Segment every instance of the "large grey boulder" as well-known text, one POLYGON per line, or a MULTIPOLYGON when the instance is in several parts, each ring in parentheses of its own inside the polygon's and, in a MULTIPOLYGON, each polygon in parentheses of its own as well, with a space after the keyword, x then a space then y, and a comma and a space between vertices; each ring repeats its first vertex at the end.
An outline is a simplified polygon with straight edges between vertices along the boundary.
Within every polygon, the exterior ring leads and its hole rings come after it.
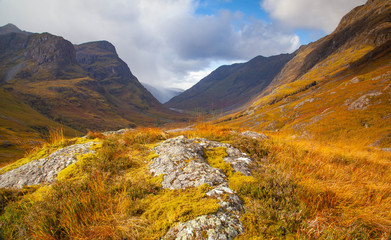
POLYGON ((25 164, 17 168, 10 171, 4 173, 0 175, 0 188, 22 188, 28 185, 35 185, 43 183, 52 183, 55 179, 60 171, 64 169, 71 164, 77 161, 77 156, 84 154, 90 153, 94 153, 94 151, 90 149, 94 142, 88 142, 81 144, 77 144, 65 147, 54 152, 47 157, 32 161, 25 164))

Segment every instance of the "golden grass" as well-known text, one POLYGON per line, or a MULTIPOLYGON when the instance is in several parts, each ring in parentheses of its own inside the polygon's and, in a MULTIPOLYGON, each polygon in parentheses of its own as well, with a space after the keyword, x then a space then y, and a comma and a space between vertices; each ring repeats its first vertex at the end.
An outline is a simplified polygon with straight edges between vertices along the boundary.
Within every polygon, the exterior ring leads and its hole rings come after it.
POLYGON ((298 185, 300 189, 298 193, 301 199, 309 210, 309 218, 316 222, 317 226, 304 228, 304 232, 317 230, 311 235, 316 236, 322 236, 322 228, 335 228, 348 238, 352 226, 359 225, 359 227, 365 226, 361 233, 370 238, 380 238, 383 234, 390 234, 391 224, 391 155, 380 151, 370 152, 364 150, 330 147, 307 141, 293 141, 280 138, 276 138, 269 142, 269 163, 274 165, 278 169, 291 177, 298 185))

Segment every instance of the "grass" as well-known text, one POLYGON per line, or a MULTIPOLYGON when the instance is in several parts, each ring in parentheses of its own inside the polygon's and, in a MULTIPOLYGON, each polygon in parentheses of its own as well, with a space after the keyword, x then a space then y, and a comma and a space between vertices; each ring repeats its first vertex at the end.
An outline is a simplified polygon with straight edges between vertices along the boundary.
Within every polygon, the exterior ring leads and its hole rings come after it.
POLYGON ((304 239, 382 239, 390 236, 391 222, 391 191, 390 154, 366 149, 354 149, 330 146, 306 140, 293 140, 282 134, 275 134, 264 140, 257 140, 240 136, 228 127, 200 124, 192 131, 168 134, 154 128, 145 128, 119 135, 106 136, 98 133, 89 133, 90 138, 98 138, 103 142, 101 148, 96 150, 96 155, 88 154, 61 174, 54 185, 45 187, 25 189, 20 191, 2 190, 1 194, 2 214, 0 218, 0 224, 4 238, 25 239, 29 237, 36 239, 94 239, 98 238, 117 239, 154 239, 162 237, 169 228, 178 221, 186 221, 200 215, 215 212, 220 208, 215 199, 206 198, 205 194, 209 189, 208 185, 184 190, 163 190, 161 186, 162 176, 154 177, 150 176, 147 163, 157 155, 149 150, 162 140, 182 134, 192 137, 202 137, 229 143, 247 153, 253 160, 251 166, 252 176, 246 176, 233 170, 231 166, 221 160, 226 155, 225 148, 212 148, 205 151, 205 157, 212 166, 222 169, 226 173, 229 185, 245 203, 245 212, 241 218, 245 232, 236 239, 269 239, 273 238, 304 239))
POLYGON ((312 238, 336 238, 353 239, 357 237, 364 239, 379 239, 390 234, 391 224, 389 215, 391 190, 390 185, 390 156, 386 157, 382 154, 367 153, 365 154, 361 151, 355 153, 347 150, 320 146, 315 146, 313 142, 304 142, 296 143, 277 138, 269 143, 268 162, 284 175, 289 176, 298 188, 296 195, 307 210, 307 219, 301 227, 300 235, 312 238))
POLYGON ((0 158, 0 167, 10 163, 22 157, 26 151, 33 149, 35 147, 39 146, 46 141, 46 138, 49 134, 49 129, 59 129, 63 128, 64 135, 68 137, 74 137, 81 133, 54 121, 46 117, 33 109, 28 105, 2 88, 0 90, 0 103, 2 107, 0 109, 0 149, 1 153, 0 158))
POLYGON ((24 157, 0 169, 0 174, 10 171, 19 167, 29 162, 43 158, 48 156, 57 150, 70 145, 75 144, 79 144, 91 141, 91 139, 79 138, 75 138, 69 139, 65 138, 63 128, 59 128, 57 129, 51 129, 46 137, 46 141, 43 143, 26 152, 24 157))

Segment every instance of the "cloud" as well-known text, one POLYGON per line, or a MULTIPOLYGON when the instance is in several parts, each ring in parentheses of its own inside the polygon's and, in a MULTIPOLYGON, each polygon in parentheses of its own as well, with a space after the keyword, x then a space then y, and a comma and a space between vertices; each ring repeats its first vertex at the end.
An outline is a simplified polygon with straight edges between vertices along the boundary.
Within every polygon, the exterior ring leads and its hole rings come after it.
POLYGON ((260 2, 262 8, 269 12, 272 18, 278 20, 282 25, 293 28, 321 29, 326 33, 331 33, 337 26, 341 18, 348 12, 355 7, 366 2, 366 0, 294 0, 296 1, 288 0, 264 0, 260 2))
POLYGON ((214 15, 196 15, 198 1, 191 0, 68 0, 0 0, 0 26, 12 22, 22 29, 33 32, 49 32, 63 37, 77 44, 90 41, 101 40, 108 40, 114 44, 120 57, 127 63, 134 74, 143 82, 156 86, 181 86, 186 87, 197 82, 197 73, 204 73, 211 70, 214 61, 230 61, 248 60, 258 55, 268 56, 285 52, 292 52, 298 47, 299 39, 295 34, 278 29, 272 24, 257 19, 245 19, 244 15, 226 10, 218 12, 214 15))

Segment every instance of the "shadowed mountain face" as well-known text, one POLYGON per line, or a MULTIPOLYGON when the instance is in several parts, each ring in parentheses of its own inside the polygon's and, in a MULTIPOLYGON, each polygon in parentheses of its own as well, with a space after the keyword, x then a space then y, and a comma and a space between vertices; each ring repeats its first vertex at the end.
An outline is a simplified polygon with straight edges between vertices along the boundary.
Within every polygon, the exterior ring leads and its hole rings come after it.
POLYGON ((295 57, 286 64, 282 70, 273 80, 267 89, 259 94, 252 106, 241 112, 222 120, 235 125, 254 128, 262 131, 278 131, 308 139, 315 139, 327 142, 340 142, 344 144, 357 144, 363 146, 369 146, 387 148, 391 147, 391 90, 391 1, 371 0, 364 5, 357 7, 347 14, 333 33, 317 41, 306 46, 302 46, 296 53, 295 57))
POLYGON ((146 110, 154 107, 161 108, 161 105, 144 87, 131 72, 128 66, 123 60, 119 58, 113 45, 106 41, 100 41, 98 42, 91 42, 75 46, 76 50, 76 57, 77 61, 82 68, 88 72, 90 77, 96 79, 105 92, 112 95, 116 98, 113 103, 119 106, 124 104, 136 109, 142 110, 146 110))
POLYGON ((294 55, 292 54, 284 54, 276 56, 268 57, 259 56, 245 63, 235 64, 228 66, 221 66, 188 90, 167 102, 166 106, 179 109, 207 111, 220 110, 224 111, 239 107, 245 104, 270 84, 273 79, 280 71, 283 67, 294 55))

